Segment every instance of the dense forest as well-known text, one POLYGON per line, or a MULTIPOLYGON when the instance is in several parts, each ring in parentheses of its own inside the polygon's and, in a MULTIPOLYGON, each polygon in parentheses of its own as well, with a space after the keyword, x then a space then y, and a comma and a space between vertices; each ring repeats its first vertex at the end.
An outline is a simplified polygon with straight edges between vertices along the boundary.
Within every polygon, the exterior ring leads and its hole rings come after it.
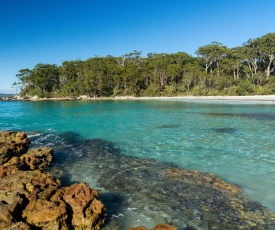
POLYGON ((196 58, 184 52, 168 54, 166 53, 148 53, 147 57, 143 57, 139 51, 134 51, 128 54, 116 57, 109 55, 105 57, 97 57, 90 58, 84 61, 80 60, 64 61, 61 66, 54 64, 38 64, 32 69, 20 69, 17 75, 19 81, 12 84, 21 89, 21 96, 27 95, 43 97, 58 97, 87 95, 93 97, 134 96, 167 96, 190 95, 248 95, 275 94, 275 33, 269 33, 261 37, 254 39, 250 39, 241 46, 233 48, 229 48, 220 43, 216 42, 197 48, 196 58))

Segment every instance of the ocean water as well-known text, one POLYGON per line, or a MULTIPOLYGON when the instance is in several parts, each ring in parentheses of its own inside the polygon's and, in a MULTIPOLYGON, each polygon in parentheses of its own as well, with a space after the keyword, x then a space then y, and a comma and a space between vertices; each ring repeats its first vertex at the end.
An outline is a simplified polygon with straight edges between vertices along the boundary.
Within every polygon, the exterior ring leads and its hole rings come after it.
MULTIPOLYGON (((122 229, 131 226, 136 226, 140 223, 151 227, 160 221, 168 220, 172 223, 177 221, 164 212, 161 218, 157 215, 149 217, 144 213, 140 212, 127 216, 126 211, 138 209, 134 206, 120 207, 118 196, 110 195, 111 188, 105 187, 97 180, 105 174, 104 168, 121 170, 136 159, 147 159, 151 162, 170 165, 186 169, 193 169, 205 172, 213 173, 228 182, 239 185, 243 190, 244 195, 255 201, 259 202, 273 212, 275 212, 275 103, 269 102, 175 100, 170 100, 90 101, 28 102, 0 102, 0 130, 9 130, 26 131, 32 142, 33 147, 45 145, 53 146, 55 153, 55 163, 52 171, 63 179, 65 183, 84 181, 96 189, 114 206, 118 206, 109 217, 118 219, 128 223, 122 229), (101 156, 98 152, 106 152, 107 155, 101 156), (115 160, 110 160, 113 154, 115 160), (106 161, 99 165, 99 161, 106 161), (92 147, 93 153, 89 152, 92 147)), ((141 187, 144 180, 151 180, 142 174, 139 182, 141 187)))

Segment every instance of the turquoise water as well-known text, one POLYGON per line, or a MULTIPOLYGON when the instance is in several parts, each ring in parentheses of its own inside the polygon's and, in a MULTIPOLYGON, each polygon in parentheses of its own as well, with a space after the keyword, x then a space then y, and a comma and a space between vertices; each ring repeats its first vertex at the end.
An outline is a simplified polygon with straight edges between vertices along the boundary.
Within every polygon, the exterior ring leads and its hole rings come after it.
MULTIPOLYGON (((142 158, 151 158, 163 162, 171 163, 186 169, 195 169, 216 174, 228 182, 240 185, 243 189, 245 195, 267 207, 274 212, 275 208, 275 140, 274 130, 275 126, 275 103, 269 102, 219 101, 182 101, 178 100, 146 101, 113 101, 77 101, 55 102, 0 102, 0 130, 20 130, 27 131, 33 140, 33 145, 45 144, 54 146, 67 136, 66 140, 70 140, 72 145, 83 139, 101 139, 111 143, 115 149, 119 149, 120 154, 142 158)), ((82 154, 74 150, 74 154, 82 154)), ((76 177, 73 179, 78 180, 83 178, 76 177)), ((98 186, 91 181, 92 186, 98 186)))

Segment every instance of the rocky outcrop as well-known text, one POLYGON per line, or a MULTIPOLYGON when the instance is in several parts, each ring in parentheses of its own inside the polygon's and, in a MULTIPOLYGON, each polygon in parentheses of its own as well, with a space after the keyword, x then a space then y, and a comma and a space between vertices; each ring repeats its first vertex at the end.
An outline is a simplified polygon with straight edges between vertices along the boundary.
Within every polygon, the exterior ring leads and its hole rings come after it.
POLYGON ((26 134, 23 132, 0 132, 0 165, 7 162, 8 161, 13 157, 18 157, 27 152, 30 142, 27 138, 26 134))
POLYGON ((70 206, 70 208, 72 211, 72 225, 74 229, 84 230, 87 229, 98 229, 104 222, 104 206, 101 202, 97 200, 98 195, 97 191, 90 189, 86 184, 82 183, 83 184, 74 184, 69 187, 65 187, 58 190, 56 194, 50 200, 56 203, 62 203, 63 201, 70 206))
POLYGON ((31 230, 30 226, 27 224, 23 222, 0 222, 0 229, 7 230, 31 230))
POLYGON ((43 147, 41 148, 37 148, 29 150, 28 152, 24 154, 19 157, 15 157, 11 158, 8 162, 3 165, 5 166, 15 166, 19 169, 26 170, 35 170, 37 169, 42 170, 48 167, 53 158, 53 149, 49 147, 43 147))
POLYGON ((61 182, 49 173, 39 171, 48 167, 53 157, 53 148, 45 147, 28 150, 29 142, 25 133, 7 132, 0 132, 1 153, 0 178, 0 229, 43 229, 47 230, 86 229, 91 229, 98 230, 104 223, 106 214, 104 205, 98 199, 98 193, 90 188, 85 184, 74 184, 68 187, 61 187, 61 182))

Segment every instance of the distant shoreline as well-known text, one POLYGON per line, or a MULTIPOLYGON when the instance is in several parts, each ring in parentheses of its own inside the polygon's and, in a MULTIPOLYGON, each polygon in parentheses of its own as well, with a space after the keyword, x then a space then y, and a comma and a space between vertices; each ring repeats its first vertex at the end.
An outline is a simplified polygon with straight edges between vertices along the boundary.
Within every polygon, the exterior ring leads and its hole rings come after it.
POLYGON ((167 100, 171 99, 180 100, 235 100, 254 101, 275 101, 275 95, 255 95, 251 96, 188 96, 170 97, 142 97, 138 99, 145 100, 167 100))
POLYGON ((76 101, 78 100, 87 101, 108 100, 184 100, 208 100, 231 101, 229 100, 238 101, 274 101, 275 103, 275 95, 252 95, 250 96, 178 96, 166 97, 168 96, 160 97, 141 97, 127 96, 105 97, 99 97, 97 98, 85 96, 71 97, 48 98, 38 98, 37 96, 31 97, 21 97, 17 96, 5 97, 0 98, 0 101, 76 101))

